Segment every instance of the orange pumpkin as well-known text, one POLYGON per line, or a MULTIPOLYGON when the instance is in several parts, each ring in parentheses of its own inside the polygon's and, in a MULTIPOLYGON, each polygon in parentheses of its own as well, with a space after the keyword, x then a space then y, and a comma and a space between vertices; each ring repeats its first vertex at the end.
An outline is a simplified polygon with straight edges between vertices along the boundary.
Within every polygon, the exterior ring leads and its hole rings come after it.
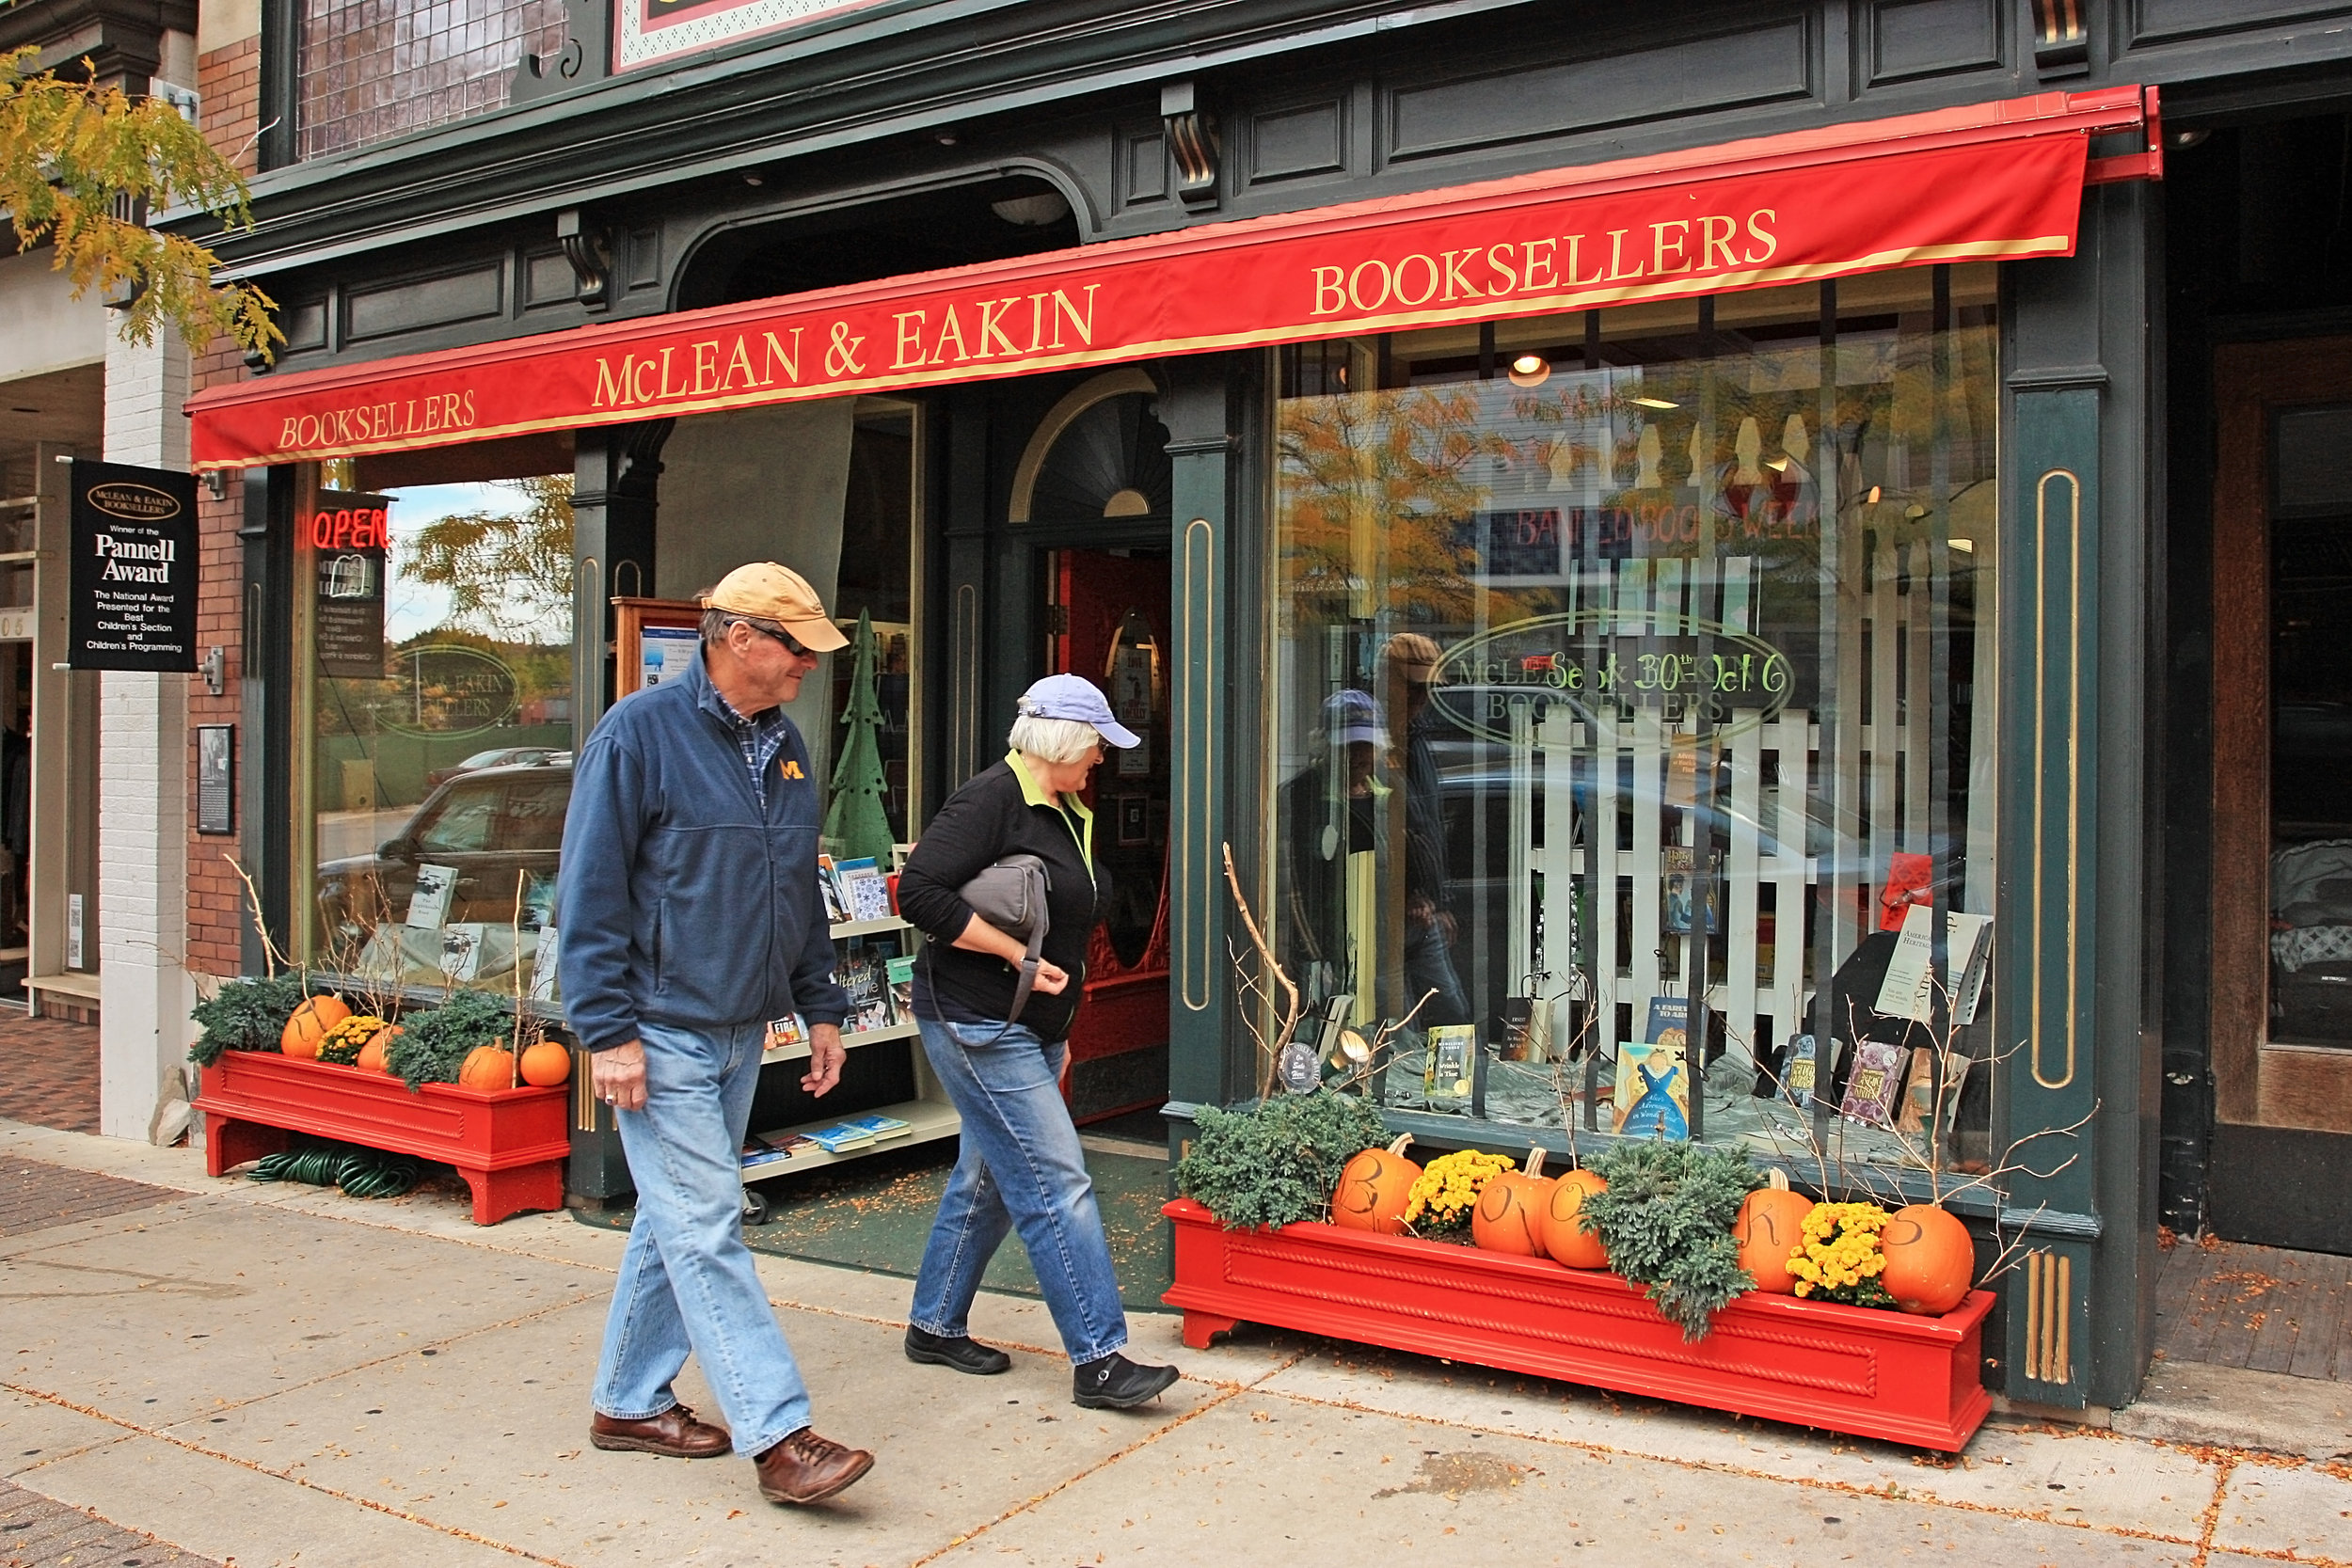
POLYGON ((569 1079, 572 1064, 570 1051, 553 1040, 542 1039, 524 1050, 520 1063, 520 1074, 525 1084, 543 1087, 562 1085, 569 1079))
POLYGON ((1385 1148, 1367 1148, 1349 1160, 1332 1195, 1332 1223, 1339 1227, 1367 1230, 1387 1236, 1405 1233, 1404 1214, 1413 1183, 1422 1176, 1422 1166, 1404 1157, 1403 1151, 1413 1136, 1406 1132, 1385 1148))
POLYGON ((484 1090, 500 1090, 514 1086, 516 1067, 514 1055, 501 1041, 476 1048, 469 1053, 462 1065, 458 1080, 461 1086, 484 1090))
POLYGON ((1500 1171, 1483 1188, 1472 1213, 1470 1229, 1475 1246, 1527 1258, 1544 1256, 1540 1229, 1554 1182, 1540 1176, 1545 1151, 1538 1148, 1531 1152, 1526 1171, 1500 1171))
POLYGON ((1803 1245, 1802 1222, 1814 1206, 1813 1201, 1790 1190, 1785 1174, 1776 1170, 1770 1173, 1770 1185, 1746 1195, 1733 1227, 1740 1265, 1755 1278, 1757 1292, 1791 1294, 1795 1282, 1788 1268, 1789 1257, 1803 1245))
POLYGON ((1918 1315, 1942 1315, 1959 1306, 1968 1291, 1974 1274, 1974 1246, 1964 1225, 1951 1213, 1932 1205, 1912 1205, 1899 1210, 1890 1216, 1879 1235, 1884 1265, 1879 1280, 1903 1311, 1918 1315))
POLYGON ((351 1009, 339 998, 332 995, 320 995, 309 999, 295 1008, 281 1031, 280 1049, 284 1055, 299 1059, 315 1060, 320 1045, 328 1032, 351 1016, 351 1009))
POLYGON ((400 1025, 387 1024, 384 1028, 377 1030, 361 1048, 353 1065, 359 1069, 380 1072, 389 1072, 388 1058, 389 1049, 394 1038, 405 1031, 400 1025))
POLYGON ((1593 1195, 1607 1189, 1605 1180, 1593 1171, 1580 1169, 1568 1171, 1552 1183, 1543 1213, 1541 1232, 1545 1252, 1567 1267, 1582 1269, 1605 1269, 1609 1262, 1597 1234, 1586 1231, 1581 1221, 1584 1202, 1593 1195))

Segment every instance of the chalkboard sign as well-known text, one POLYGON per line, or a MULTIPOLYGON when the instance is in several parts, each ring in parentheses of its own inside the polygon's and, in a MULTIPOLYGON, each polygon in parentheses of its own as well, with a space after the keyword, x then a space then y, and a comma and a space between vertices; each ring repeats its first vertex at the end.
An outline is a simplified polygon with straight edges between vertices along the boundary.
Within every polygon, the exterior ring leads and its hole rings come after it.
POLYGON ((76 459, 70 465, 70 639, 67 662, 76 670, 191 672, 197 670, 198 540, 195 479, 191 474, 76 459))

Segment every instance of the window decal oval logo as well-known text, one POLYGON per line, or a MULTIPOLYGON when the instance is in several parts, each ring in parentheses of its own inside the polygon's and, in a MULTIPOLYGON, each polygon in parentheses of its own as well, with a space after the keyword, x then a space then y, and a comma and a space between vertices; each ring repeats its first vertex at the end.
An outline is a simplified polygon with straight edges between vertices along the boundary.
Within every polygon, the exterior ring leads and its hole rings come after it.
POLYGON ((1462 729, 1505 745, 1514 741, 1515 708, 1524 708, 1534 746, 1544 747, 1543 717, 1556 704, 1586 721, 1604 712, 1622 717, 1638 708, 1657 708, 1669 729, 1681 724, 1704 701, 1718 737, 1769 722, 1788 706, 1796 674, 1786 653, 1756 634, 1669 611, 1647 610, 1590 610, 1534 617, 1498 626, 1446 649, 1431 674, 1431 703, 1462 729))

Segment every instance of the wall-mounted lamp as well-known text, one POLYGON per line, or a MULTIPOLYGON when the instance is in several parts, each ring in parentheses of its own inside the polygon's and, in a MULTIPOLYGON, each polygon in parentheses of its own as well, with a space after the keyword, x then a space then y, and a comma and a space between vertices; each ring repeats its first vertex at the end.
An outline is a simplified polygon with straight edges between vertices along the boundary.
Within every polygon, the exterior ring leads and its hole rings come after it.
POLYGON ((225 647, 216 645, 211 648, 202 662, 200 669, 209 693, 220 697, 225 691, 226 667, 225 647))
POLYGON ((226 471, 221 469, 209 469, 202 474, 201 482, 209 497, 216 502, 226 499, 226 471))

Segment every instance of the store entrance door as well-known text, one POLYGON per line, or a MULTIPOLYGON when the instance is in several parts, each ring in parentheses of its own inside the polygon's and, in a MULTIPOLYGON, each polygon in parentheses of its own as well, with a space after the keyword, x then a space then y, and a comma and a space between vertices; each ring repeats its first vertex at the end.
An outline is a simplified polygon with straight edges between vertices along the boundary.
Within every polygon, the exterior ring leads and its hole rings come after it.
POLYGON ((2352 1254, 2352 337, 2225 345, 2216 352, 2215 388, 2219 432, 2214 517, 2215 841, 2212 1053, 2217 1123, 2209 1158, 2210 1225, 2225 1239, 2352 1254))
POLYGON ((1139 545, 1122 548, 1060 548, 1046 551, 1048 673, 1075 673, 1098 683, 1108 696, 1117 718, 1144 741, 1131 752, 1109 749, 1090 785, 1097 859, 1109 869, 1115 886, 1108 918, 1092 937, 1087 964, 1086 999, 1073 1033, 1070 1096, 1073 1117, 1083 1122, 1157 1108, 1166 1101, 1169 961, 1168 861, 1170 790, 1168 689, 1170 558, 1165 546, 1139 545))

